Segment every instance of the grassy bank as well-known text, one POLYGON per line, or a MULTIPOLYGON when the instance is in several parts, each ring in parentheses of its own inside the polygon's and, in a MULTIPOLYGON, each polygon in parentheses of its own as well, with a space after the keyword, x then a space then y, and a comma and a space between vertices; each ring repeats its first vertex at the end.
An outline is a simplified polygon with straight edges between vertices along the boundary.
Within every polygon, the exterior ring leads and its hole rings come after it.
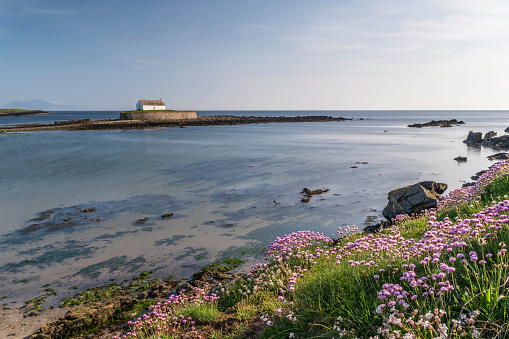
POLYGON ((254 266, 246 277, 229 286, 224 286, 220 297, 206 295, 202 288, 172 296, 166 303, 152 306, 152 312, 130 323, 130 330, 122 338, 397 338, 509 338, 509 261, 506 248, 509 243, 509 176, 509 162, 500 162, 482 175, 474 186, 453 191, 439 203, 438 208, 416 216, 398 216, 395 225, 375 234, 357 233, 354 227, 346 227, 338 230, 338 237, 333 239, 311 231, 303 231, 277 238, 269 247, 265 260, 254 266))

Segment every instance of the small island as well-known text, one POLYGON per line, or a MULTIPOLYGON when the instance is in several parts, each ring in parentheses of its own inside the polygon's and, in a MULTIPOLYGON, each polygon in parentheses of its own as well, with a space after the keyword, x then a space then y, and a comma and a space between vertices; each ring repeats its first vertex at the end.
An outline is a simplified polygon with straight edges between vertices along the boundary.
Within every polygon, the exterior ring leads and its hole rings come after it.
POLYGON ((24 116, 29 116, 44 115, 51 114, 49 113, 44 111, 38 110, 16 109, 0 109, 0 117, 24 116))
POLYGON ((136 105, 136 110, 132 111, 125 111, 120 113, 120 120, 134 120, 157 121, 196 119, 197 115, 195 111, 171 110, 166 110, 166 105, 161 98, 160 100, 151 100, 139 99, 136 105))
POLYGON ((459 121, 456 119, 452 119, 450 120, 433 120, 429 122, 425 123, 418 123, 410 125, 407 126, 409 127, 413 127, 417 128, 428 127, 438 126, 443 127, 453 127, 453 125, 457 125, 464 124, 466 123, 463 121, 459 121))

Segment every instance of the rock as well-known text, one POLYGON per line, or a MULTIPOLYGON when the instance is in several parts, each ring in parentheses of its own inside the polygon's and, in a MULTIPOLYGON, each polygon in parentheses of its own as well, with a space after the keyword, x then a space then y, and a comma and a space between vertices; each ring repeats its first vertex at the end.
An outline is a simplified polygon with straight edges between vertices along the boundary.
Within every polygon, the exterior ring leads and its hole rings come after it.
POLYGON ((495 149, 509 149, 509 135, 503 135, 505 136, 495 137, 491 137, 486 140, 483 139, 482 145, 486 147, 489 147, 495 149))
POLYGON ((482 140, 482 132, 475 132, 469 131, 469 133, 466 140, 462 141, 468 145, 466 146, 479 146, 482 140))
POLYGON ((498 154, 491 155, 487 157, 490 160, 504 160, 509 159, 509 153, 496 153, 498 154))
POLYGON ((459 156, 453 159, 459 162, 465 162, 467 161, 467 157, 463 157, 459 156))
POLYGON ((44 339, 67 338, 70 333, 77 334, 90 328, 100 326, 109 320, 113 319, 118 310, 133 309, 139 300, 129 297, 122 296, 100 302, 92 303, 87 308, 75 308, 68 311, 64 317, 55 322, 44 325, 36 332, 29 337, 33 339, 44 339))
POLYGON ((418 213, 426 209, 432 208, 436 207, 436 202, 447 188, 447 184, 443 183, 437 183, 433 181, 427 181, 394 190, 388 193, 388 198, 389 202, 382 212, 383 216, 389 220, 393 219, 400 214, 407 214, 418 213))
POLYGON ((162 220, 163 219, 171 217, 175 214, 173 213, 167 213, 162 215, 161 216, 162 220))
POLYGON ((390 221, 382 221, 373 225, 366 226, 363 230, 364 232, 369 233, 374 233, 379 231, 383 229, 384 228, 390 227, 392 224, 392 222, 390 221))
POLYGON ((505 129, 504 132, 509 132, 509 127, 505 129))
POLYGON ((305 195, 303 196, 305 197, 301 198, 301 202, 309 202, 312 196, 315 195, 319 195, 321 194, 329 191, 329 189, 317 189, 312 191, 307 188, 304 188, 300 193, 305 195))
POLYGON ((490 144, 490 140, 495 137, 496 137, 497 133, 493 131, 488 131, 484 136, 481 142, 481 145, 486 146, 488 146, 490 144))
POLYGON ((495 149, 509 149, 509 135, 505 135, 498 137, 496 132, 492 131, 487 132, 482 138, 482 132, 474 132, 470 131, 467 137, 467 139, 462 142, 466 143, 469 146, 480 146, 489 147, 495 149))
POLYGON ((478 172, 473 176, 471 176, 471 179, 474 180, 478 180, 480 176, 486 172, 486 170, 482 170, 478 172))
POLYGON ((453 127, 453 125, 466 124, 462 121, 459 121, 455 119, 450 119, 452 120, 433 120, 429 122, 421 124, 419 123, 408 125, 408 127, 414 127, 418 128, 434 126, 447 127, 453 127))
POLYGON ((154 289, 148 294, 149 298, 166 298, 170 290, 168 287, 163 284, 158 284, 158 285, 154 287, 154 289))

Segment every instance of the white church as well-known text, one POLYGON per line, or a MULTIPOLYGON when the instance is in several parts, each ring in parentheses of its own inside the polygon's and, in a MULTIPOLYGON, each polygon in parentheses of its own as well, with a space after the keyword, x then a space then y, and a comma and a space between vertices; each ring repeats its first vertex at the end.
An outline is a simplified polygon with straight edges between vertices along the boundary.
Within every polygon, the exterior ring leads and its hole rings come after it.
POLYGON ((144 100, 140 99, 137 103, 136 106, 136 110, 166 110, 166 107, 164 103, 161 98, 160 100, 144 100))

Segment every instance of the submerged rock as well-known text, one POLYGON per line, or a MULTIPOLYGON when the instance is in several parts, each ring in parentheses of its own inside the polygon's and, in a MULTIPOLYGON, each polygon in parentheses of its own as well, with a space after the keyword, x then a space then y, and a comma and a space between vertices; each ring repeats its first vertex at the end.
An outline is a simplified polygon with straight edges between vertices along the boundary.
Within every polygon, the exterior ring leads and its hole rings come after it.
POLYGON ((432 208, 436 207, 436 203, 440 196, 448 187, 446 183, 439 183, 432 181, 426 181, 394 190, 388 193, 388 199, 389 201, 382 214, 386 218, 390 220, 401 214, 407 214, 418 213, 426 209, 432 208))
POLYGON ((312 196, 315 195, 319 195, 323 193, 325 193, 329 191, 329 189, 319 189, 313 190, 313 191, 307 188, 304 188, 300 193, 304 195, 304 196, 305 197, 301 198, 301 202, 309 202, 312 196))
POLYGON ((467 161, 467 157, 466 157, 459 156, 455 158, 453 159, 459 162, 465 162, 467 161))

